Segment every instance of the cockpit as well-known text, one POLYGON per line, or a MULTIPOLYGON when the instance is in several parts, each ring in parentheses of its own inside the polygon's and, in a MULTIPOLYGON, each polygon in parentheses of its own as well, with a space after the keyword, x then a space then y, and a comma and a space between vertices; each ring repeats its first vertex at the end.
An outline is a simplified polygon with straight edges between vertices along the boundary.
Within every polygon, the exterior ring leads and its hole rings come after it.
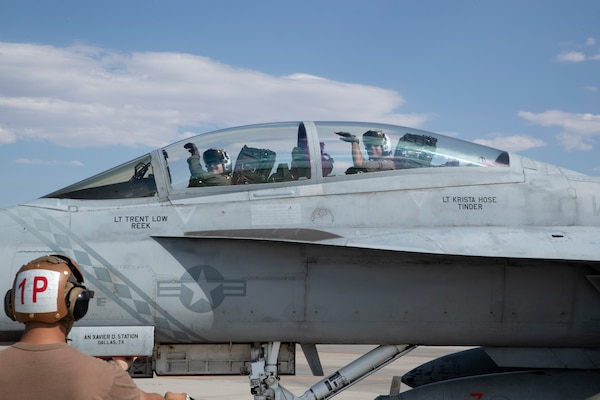
POLYGON ((199 196, 231 191, 252 190, 259 185, 292 185, 334 182, 338 180, 360 180, 387 174, 396 175, 402 180, 402 171, 427 168, 471 167, 486 168, 509 167, 509 155, 505 151, 421 130, 386 124, 330 122, 288 122, 230 128, 203 134, 175 143, 85 180, 52 193, 44 197, 78 199, 116 199, 156 197, 175 194, 199 196), (377 158, 386 168, 377 169, 361 168, 356 166, 356 148, 352 142, 358 142, 358 148, 365 159, 372 158, 365 132, 376 132, 385 138, 386 153, 377 158))

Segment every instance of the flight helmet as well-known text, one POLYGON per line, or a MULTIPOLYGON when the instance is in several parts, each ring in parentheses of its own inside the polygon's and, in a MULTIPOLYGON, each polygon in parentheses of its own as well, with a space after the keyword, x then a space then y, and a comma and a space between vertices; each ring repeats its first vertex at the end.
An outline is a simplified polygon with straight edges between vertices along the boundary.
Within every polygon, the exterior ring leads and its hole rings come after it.
POLYGON ((391 155, 391 142, 388 136, 382 131, 369 130, 363 134, 363 143, 365 147, 368 151, 371 146, 377 145, 382 146, 382 150, 383 156, 387 156, 391 155))
POLYGON ((207 169, 209 169, 209 165, 216 164, 222 164, 223 168, 223 174, 231 174, 232 170, 232 162, 226 151, 219 149, 207 149, 203 154, 203 159, 207 169))

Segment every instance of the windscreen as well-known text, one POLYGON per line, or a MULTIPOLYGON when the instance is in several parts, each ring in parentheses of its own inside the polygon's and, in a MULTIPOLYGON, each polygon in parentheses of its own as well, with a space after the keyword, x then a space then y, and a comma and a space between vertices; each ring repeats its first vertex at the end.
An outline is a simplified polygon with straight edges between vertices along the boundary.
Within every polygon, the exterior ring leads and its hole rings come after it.
POLYGON ((122 165, 45 196, 49 198, 92 199, 111 199, 152 197, 157 195, 156 184, 153 169, 151 155, 146 155, 122 165))

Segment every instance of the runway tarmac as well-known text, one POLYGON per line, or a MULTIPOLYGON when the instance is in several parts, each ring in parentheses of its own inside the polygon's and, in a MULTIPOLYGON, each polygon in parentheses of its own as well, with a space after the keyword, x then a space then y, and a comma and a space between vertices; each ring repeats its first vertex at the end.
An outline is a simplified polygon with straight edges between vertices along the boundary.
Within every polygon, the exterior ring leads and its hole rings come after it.
MULTIPOLYGON (((226 399, 231 400, 252 400, 248 376, 205 376, 183 377, 158 377, 152 378, 136 378, 135 381, 143 391, 163 394, 167 391, 180 392, 185 392, 195 399, 200 400, 226 399)), ((416 349, 366 378, 343 392, 335 396, 335 400, 370 400, 381 394, 388 394, 393 376, 400 376, 419 365, 438 357, 466 349, 466 347, 433 347, 423 346, 416 349)), ((375 347, 364 345, 317 345, 325 377, 358 358, 375 347)), ((296 376, 281 375, 280 384, 295 395, 300 397, 307 389, 324 378, 312 376, 305 358, 299 346, 297 346, 296 361, 296 376)), ((402 386, 401 391, 409 390, 407 386, 402 386)))

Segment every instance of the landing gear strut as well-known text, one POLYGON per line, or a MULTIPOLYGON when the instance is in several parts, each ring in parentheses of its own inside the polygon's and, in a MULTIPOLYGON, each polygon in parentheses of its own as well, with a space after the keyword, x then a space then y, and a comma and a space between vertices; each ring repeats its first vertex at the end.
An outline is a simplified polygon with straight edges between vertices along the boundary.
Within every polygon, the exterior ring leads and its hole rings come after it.
POLYGON ((254 396, 254 400, 324 400, 332 397, 416 348, 416 345, 382 345, 372 350, 356 360, 340 369, 314 385, 301 396, 294 395, 279 384, 279 377, 277 373, 277 357, 279 350, 280 342, 271 342, 263 346, 265 351, 257 360, 252 363, 250 378, 251 392, 254 396))

